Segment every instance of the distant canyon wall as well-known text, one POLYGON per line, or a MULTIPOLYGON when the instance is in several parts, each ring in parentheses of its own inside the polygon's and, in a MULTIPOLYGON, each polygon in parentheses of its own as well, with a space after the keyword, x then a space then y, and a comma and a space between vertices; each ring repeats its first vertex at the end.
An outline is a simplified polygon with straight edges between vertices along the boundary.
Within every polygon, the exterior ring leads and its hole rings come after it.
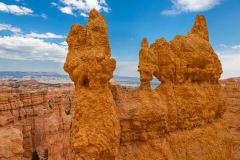
MULTIPOLYGON (((44 149, 48 149, 49 159, 56 160, 69 159, 68 156, 70 152, 69 142, 70 134, 71 114, 67 115, 65 111, 70 111, 72 105, 71 90, 69 87, 61 92, 67 92, 59 95, 59 88, 49 87, 49 93, 47 90, 29 89, 30 87, 23 89, 15 89, 10 87, 0 88, 0 160, 12 160, 31 159, 33 150, 36 150, 41 157, 43 155, 44 149), (55 91, 55 93, 50 91, 55 91)), ((32 86, 29 83, 28 86, 32 86)))

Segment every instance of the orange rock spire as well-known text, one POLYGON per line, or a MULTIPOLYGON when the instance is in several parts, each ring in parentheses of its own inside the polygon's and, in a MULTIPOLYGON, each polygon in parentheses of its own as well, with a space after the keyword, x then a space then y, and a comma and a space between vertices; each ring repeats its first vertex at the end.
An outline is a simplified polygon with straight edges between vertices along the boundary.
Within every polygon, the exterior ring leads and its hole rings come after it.
POLYGON ((143 38, 141 49, 139 53, 139 64, 138 68, 141 84, 139 88, 124 92, 120 86, 116 85, 110 85, 108 82, 112 76, 116 64, 115 60, 110 58, 111 55, 108 40, 106 20, 95 10, 91 10, 89 20, 87 26, 77 25, 72 26, 67 39, 69 50, 64 68, 74 82, 76 87, 74 96, 75 114, 72 122, 71 135, 72 159, 119 160, 126 160, 135 159, 139 160, 190 159, 202 159, 204 160, 215 159, 233 160, 233 139, 223 118, 223 114, 226 109, 226 94, 218 81, 222 71, 222 67, 217 55, 212 48, 209 42, 208 32, 206 22, 204 16, 197 16, 196 20, 192 29, 186 36, 177 35, 172 41, 168 42, 163 38, 157 40, 149 46, 147 39, 143 38), (150 82, 154 75, 158 79, 162 82, 156 89, 150 89, 150 82))
POLYGON ((192 28, 188 33, 188 35, 194 34, 197 35, 203 39, 207 40, 208 42, 209 40, 209 38, 207 25, 205 17, 202 15, 197 15, 195 21, 195 22, 192 28))
POLYGON ((112 77, 116 64, 115 60, 111 58, 110 47, 108 40, 106 20, 94 8, 90 13, 88 24, 86 27, 76 24, 72 25, 71 29, 67 38, 67 42, 69 46, 69 50, 64 68, 74 82, 75 86, 74 105, 75 103, 75 115, 72 121, 71 139, 72 159, 77 159, 81 158, 86 159, 111 159, 117 155, 120 138, 120 124, 119 117, 116 106, 111 93, 108 87, 109 81, 112 77))

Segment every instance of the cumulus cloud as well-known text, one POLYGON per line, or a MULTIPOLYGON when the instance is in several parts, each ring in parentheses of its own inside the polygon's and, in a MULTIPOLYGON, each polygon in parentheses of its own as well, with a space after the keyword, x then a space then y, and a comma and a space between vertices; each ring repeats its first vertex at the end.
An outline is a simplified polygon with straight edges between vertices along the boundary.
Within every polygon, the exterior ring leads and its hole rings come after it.
POLYGON ((61 12, 66 14, 75 15, 73 12, 71 7, 70 6, 66 6, 64 7, 59 7, 59 8, 61 12))
POLYGON ((54 2, 52 2, 52 5, 55 6, 63 13, 76 16, 77 15, 73 12, 76 11, 80 14, 80 15, 84 17, 88 17, 87 13, 89 13, 91 9, 95 8, 96 10, 101 11, 107 12, 111 9, 109 9, 107 4, 105 0, 60 0, 60 3, 58 4, 54 2))
POLYGON ((50 38, 65 38, 65 36, 59 35, 57 35, 53 33, 47 32, 42 34, 34 33, 36 32, 32 32, 29 34, 24 35, 28 38, 41 38, 45 39, 50 38))
POLYGON ((13 36, 7 36, 1 37, 0 35, 0 58, 8 59, 23 60, 39 60, 41 61, 48 60, 56 62, 64 62, 65 60, 66 55, 67 51, 67 44, 66 42, 62 42, 59 44, 54 43, 46 42, 42 39, 55 38, 65 38, 65 36, 59 35, 52 33, 48 32, 41 34, 37 34, 39 33, 32 32, 29 34, 24 34, 19 27, 14 27, 10 24, 0 24, 0 31, 3 30, 8 30, 14 33, 13 36))
POLYGON ((176 15, 180 14, 184 12, 198 12, 205 11, 209 10, 213 8, 221 3, 221 0, 171 0, 172 4, 173 4, 170 10, 166 10, 162 11, 162 15, 176 15))
POLYGON ((5 30, 12 31, 10 32, 16 33, 20 33, 21 31, 22 30, 18 27, 12 27, 12 25, 10 24, 0 24, 0 31, 5 30))
POLYGON ((10 13, 16 15, 32 15, 33 11, 33 10, 26 7, 14 5, 8 5, 4 3, 0 2, 0 11, 3 12, 10 13))
POLYGON ((225 78, 236 77, 240 76, 240 45, 229 46, 224 44, 219 44, 220 48, 215 52, 217 53, 219 58, 221 61, 223 70, 223 74, 222 74, 221 78, 225 78))
POLYGON ((31 38, 15 36, 3 36, 5 37, 0 37, 0 58, 8 59, 23 60, 38 60, 43 61, 48 60, 56 62, 64 62, 65 60, 66 55, 67 51, 67 46, 59 44, 46 42, 44 40, 40 39, 31 38))

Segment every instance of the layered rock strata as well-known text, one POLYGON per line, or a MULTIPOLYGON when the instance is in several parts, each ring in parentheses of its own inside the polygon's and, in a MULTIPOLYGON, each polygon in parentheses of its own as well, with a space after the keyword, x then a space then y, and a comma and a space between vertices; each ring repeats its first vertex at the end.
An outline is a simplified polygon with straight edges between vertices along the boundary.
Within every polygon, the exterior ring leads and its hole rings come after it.
MULTIPOLYGON (((42 157, 44 150, 48 148, 49 155, 48 160, 65 160, 69 159, 70 134, 71 116, 74 113, 72 101, 72 86, 66 85, 60 85, 57 87, 52 86, 43 90, 29 89, 33 87, 28 83, 28 88, 20 89, 13 89, 7 86, 0 88, 0 160, 18 160, 22 159, 24 160, 31 159, 33 150, 37 150, 38 154, 42 157)), ((19 87, 24 87, 20 85, 19 87)))
POLYGON ((36 132, 36 128, 35 117, 38 113, 36 112, 37 108, 44 108, 44 103, 46 102, 45 98, 46 92, 39 91, 41 92, 26 93, 22 93, 0 94, 0 132, 6 136, 0 136, 0 141, 7 144, 9 143, 10 147, 7 145, 1 145, 0 150, 4 153, 0 155, 0 159, 7 159, 20 160, 22 157, 31 158, 31 156, 36 144, 33 142, 37 142, 39 131, 36 132), (11 137, 15 137, 10 143, 11 137), (12 132, 12 134, 8 134, 8 132, 12 132), (15 149, 10 149, 12 147, 15 149))
POLYGON ((71 119, 71 115, 67 115, 65 111, 65 107, 63 101, 61 97, 55 97, 52 102, 52 110, 49 116, 44 119, 44 122, 45 126, 44 126, 46 142, 48 150, 48 159, 51 160, 69 160, 71 159, 70 144, 70 131, 71 119))
POLYGON ((67 40, 69 48, 64 68, 74 82, 75 86, 74 102, 75 108, 75 114, 73 118, 71 132, 71 141, 72 159, 81 159, 86 160, 90 159, 101 160, 111 159, 124 160, 134 159, 139 160, 188 159, 210 160, 208 159, 229 160, 234 159, 233 154, 233 138, 229 131, 227 124, 223 117, 223 115, 226 110, 226 95, 224 90, 218 81, 222 71, 221 63, 209 42, 208 30, 204 16, 197 16, 193 27, 186 36, 177 35, 172 41, 168 42, 162 38, 157 40, 149 46, 147 39, 143 39, 142 43, 142 47, 139 53, 139 63, 138 70, 140 74, 141 85, 138 89, 134 89, 126 92, 118 85, 109 85, 108 81, 112 77, 112 73, 115 68, 115 60, 111 59, 110 48, 108 41, 106 20, 94 8, 90 13, 89 21, 86 27, 76 24, 71 27, 67 40), (151 89, 150 83, 154 75, 162 83, 155 89, 151 89))

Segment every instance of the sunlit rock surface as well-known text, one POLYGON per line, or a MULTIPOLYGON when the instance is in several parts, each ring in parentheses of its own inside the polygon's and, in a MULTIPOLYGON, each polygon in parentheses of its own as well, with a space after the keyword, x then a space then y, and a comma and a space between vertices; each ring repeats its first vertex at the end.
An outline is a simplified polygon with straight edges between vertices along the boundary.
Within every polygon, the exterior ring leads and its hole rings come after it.
POLYGON ((64 68, 75 84, 75 92, 74 96, 75 114, 72 120, 71 137, 71 141, 72 159, 85 160, 91 159, 102 160, 109 159, 126 160, 137 159, 135 160, 192 159, 207 160, 211 159, 224 160, 230 160, 234 159, 233 148, 234 143, 223 115, 226 110, 227 100, 226 94, 223 88, 218 81, 222 71, 222 67, 217 55, 212 48, 209 42, 208 30, 204 16, 197 16, 193 27, 186 36, 177 35, 172 41, 168 42, 163 38, 156 40, 153 44, 149 45, 146 37, 142 41, 142 45, 139 55, 139 64, 138 68, 141 84, 139 88, 125 92, 119 85, 109 85, 109 81, 115 68, 116 63, 115 60, 110 58, 110 47, 108 42, 107 27, 104 17, 95 10, 92 10, 86 27, 76 24, 72 25, 67 40, 69 48, 64 68), (155 89, 150 88, 150 82, 154 76, 162 83, 155 89))
POLYGON ((93 158, 98 159, 113 159, 117 156, 120 140, 120 121, 118 112, 118 108, 117 108, 111 92, 109 89, 109 81, 112 77, 117 62, 111 58, 110 47, 108 40, 106 20, 94 8, 90 13, 90 16, 86 27, 75 23, 71 28, 67 38, 68 47, 69 51, 64 66, 64 70, 69 73, 69 75, 75 85, 74 102, 75 110, 75 114, 72 120, 71 139, 72 159, 89 159, 93 158))

